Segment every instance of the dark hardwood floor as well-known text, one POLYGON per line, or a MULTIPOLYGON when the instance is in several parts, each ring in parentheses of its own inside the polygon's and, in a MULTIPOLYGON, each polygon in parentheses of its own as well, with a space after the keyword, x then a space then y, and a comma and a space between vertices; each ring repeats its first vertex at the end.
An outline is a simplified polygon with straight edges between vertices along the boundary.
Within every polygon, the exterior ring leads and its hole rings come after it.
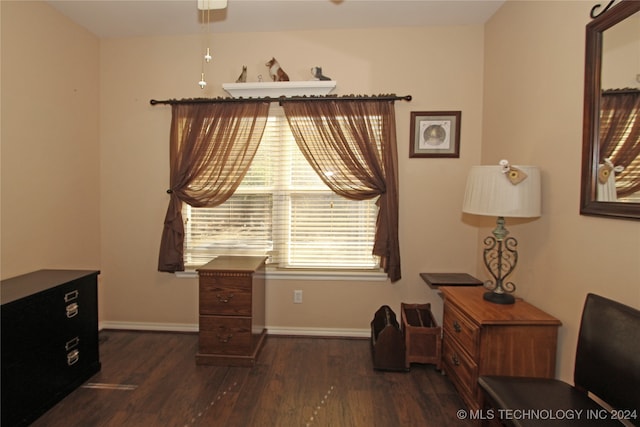
POLYGON ((34 427, 82 427, 105 426, 113 427, 196 426, 257 426, 261 427, 318 426, 348 427, 373 426, 471 426, 472 422, 458 419, 456 412, 465 407, 450 382, 431 365, 414 364, 409 372, 382 372, 373 369, 368 340, 268 336, 258 361, 253 368, 201 366, 195 364, 198 339, 196 334, 117 331, 102 331, 100 349, 102 370, 36 421, 34 427))

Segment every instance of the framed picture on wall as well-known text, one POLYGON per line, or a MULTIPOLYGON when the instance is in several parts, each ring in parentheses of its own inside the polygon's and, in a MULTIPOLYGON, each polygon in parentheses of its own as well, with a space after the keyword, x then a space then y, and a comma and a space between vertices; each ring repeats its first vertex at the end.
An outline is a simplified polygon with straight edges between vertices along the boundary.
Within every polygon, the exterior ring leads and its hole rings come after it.
POLYGON ((436 111, 434 112, 411 112, 410 129, 410 158, 436 158, 440 157, 459 158, 460 142, 461 111, 436 111))

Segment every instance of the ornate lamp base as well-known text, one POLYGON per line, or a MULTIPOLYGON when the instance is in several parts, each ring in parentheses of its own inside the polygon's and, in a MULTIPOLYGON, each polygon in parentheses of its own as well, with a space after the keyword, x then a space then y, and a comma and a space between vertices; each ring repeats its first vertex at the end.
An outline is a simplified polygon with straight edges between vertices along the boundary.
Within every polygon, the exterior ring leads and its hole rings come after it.
POLYGON ((513 295, 504 293, 487 292, 483 294, 483 299, 497 304, 511 304, 515 303, 515 299, 513 295))
POLYGON ((515 284, 511 282, 506 282, 505 279, 513 270, 516 266, 518 258, 517 245, 517 241, 512 237, 506 237, 509 233, 504 226, 504 217, 498 217, 496 227, 492 232, 493 236, 489 236, 484 240, 485 246, 483 253, 484 263, 494 280, 485 282, 485 288, 491 292, 485 292, 483 299, 498 304, 512 304, 516 301, 511 293, 515 291, 515 284))

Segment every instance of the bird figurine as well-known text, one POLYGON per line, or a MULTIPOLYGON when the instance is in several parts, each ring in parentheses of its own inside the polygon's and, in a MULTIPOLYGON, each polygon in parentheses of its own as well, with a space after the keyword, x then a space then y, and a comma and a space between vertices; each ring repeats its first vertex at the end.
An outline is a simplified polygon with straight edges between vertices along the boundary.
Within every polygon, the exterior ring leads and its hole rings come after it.
POLYGON ((238 78, 236 79, 236 83, 242 83, 246 82, 247 74, 247 66, 243 66, 242 69, 242 71, 238 78))

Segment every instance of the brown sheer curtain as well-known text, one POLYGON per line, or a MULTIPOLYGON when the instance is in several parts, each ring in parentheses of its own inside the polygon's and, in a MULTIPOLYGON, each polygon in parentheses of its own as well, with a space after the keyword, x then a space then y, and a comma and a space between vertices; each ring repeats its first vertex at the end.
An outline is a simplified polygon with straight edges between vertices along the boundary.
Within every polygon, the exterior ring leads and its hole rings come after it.
POLYGON ((380 196, 376 204, 379 208, 373 254, 381 257, 381 264, 393 283, 401 277, 398 226, 398 206, 397 149, 394 104, 392 100, 335 100, 281 101, 284 110, 297 144, 308 161, 320 177, 335 193, 353 200, 364 200, 380 196))
POLYGON ((184 226, 181 211, 183 202, 195 207, 212 207, 223 203, 232 195, 246 174, 258 148, 268 118, 269 102, 254 102, 222 103, 178 103, 172 105, 172 117, 170 139, 170 200, 164 223, 158 266, 158 271, 171 272, 184 270, 183 250, 184 238, 184 226))
POLYGON ((609 158, 615 166, 623 166, 624 170, 616 176, 616 189, 618 197, 624 197, 640 191, 640 120, 638 116, 640 112, 640 91, 628 90, 614 90, 603 93, 601 101, 600 142, 600 163, 604 163, 604 159, 609 158))

